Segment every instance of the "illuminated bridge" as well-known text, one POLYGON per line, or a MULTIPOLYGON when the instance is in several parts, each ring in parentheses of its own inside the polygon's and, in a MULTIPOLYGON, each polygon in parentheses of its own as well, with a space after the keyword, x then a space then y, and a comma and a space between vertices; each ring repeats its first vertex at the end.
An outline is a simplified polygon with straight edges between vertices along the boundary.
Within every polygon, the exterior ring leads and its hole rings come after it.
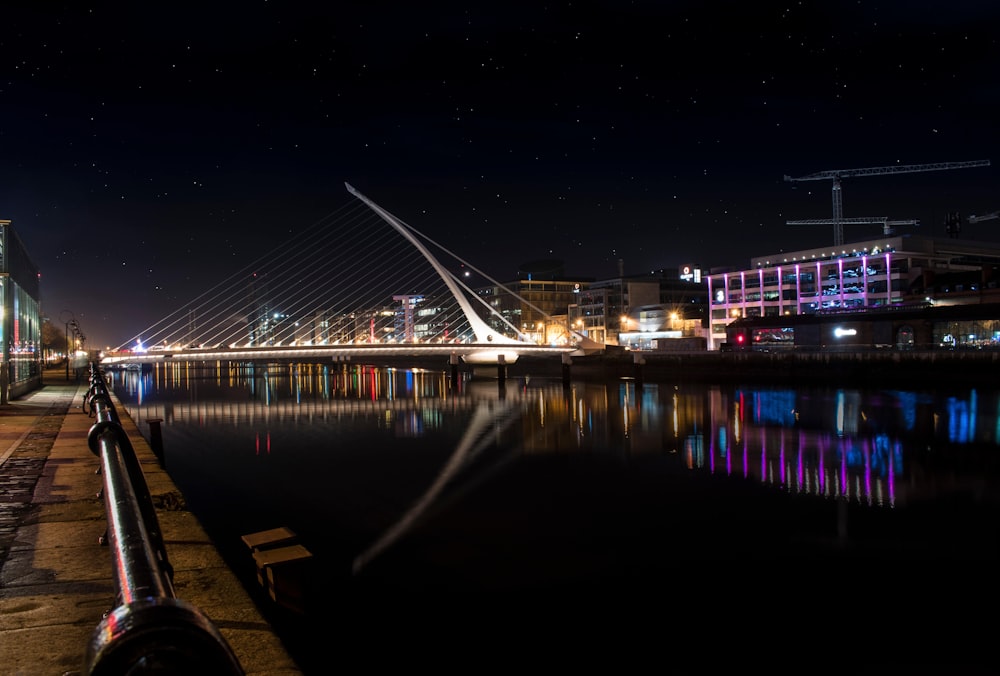
POLYGON ((102 357, 104 365, 116 365, 199 360, 255 361, 270 360, 368 361, 382 357, 459 359, 470 364, 513 364, 520 356, 555 357, 600 353, 605 347, 561 323, 557 335, 551 329, 559 323, 508 288, 445 249, 346 184, 348 192, 358 199, 297 236, 267 250, 261 258, 102 357), (522 306, 548 317, 544 334, 518 322, 522 306), (477 291, 468 285, 475 278, 477 291))
POLYGON ((584 354, 578 346, 544 346, 525 342, 501 345, 473 343, 436 344, 406 343, 325 345, 254 346, 205 348, 198 347, 156 350, 126 353, 113 353, 102 358, 101 363, 108 365, 155 363, 166 361, 348 361, 364 363, 383 357, 417 358, 438 357, 446 364, 454 355, 469 364, 488 364, 513 363, 521 356, 560 358, 564 355, 584 354))

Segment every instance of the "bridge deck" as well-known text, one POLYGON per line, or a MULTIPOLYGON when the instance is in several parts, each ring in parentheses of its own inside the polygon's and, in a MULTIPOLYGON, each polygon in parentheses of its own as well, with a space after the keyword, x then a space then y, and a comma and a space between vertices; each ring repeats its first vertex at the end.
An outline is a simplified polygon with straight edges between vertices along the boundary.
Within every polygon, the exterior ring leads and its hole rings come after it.
POLYGON ((168 359, 176 361, 252 361, 273 360, 308 361, 365 361, 389 357, 420 358, 438 357, 445 363, 454 358, 470 364, 497 364, 502 356, 505 363, 514 363, 521 356, 560 358, 564 355, 582 354, 576 346, 546 346, 530 344, 517 345, 461 344, 352 344, 354 345, 231 347, 173 349, 156 349, 143 352, 124 352, 110 353, 102 358, 101 363, 105 365, 154 363, 168 359))

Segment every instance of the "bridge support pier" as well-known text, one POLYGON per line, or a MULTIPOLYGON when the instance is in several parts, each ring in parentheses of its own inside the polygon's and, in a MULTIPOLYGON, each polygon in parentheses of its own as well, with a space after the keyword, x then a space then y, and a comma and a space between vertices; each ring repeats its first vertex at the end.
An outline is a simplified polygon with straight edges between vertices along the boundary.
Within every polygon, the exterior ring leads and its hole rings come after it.
POLYGON ((563 354, 561 358, 562 360, 562 382, 564 389, 568 389, 570 387, 571 377, 570 368, 572 364, 572 357, 568 354, 563 354))
POLYGON ((497 372, 498 383, 502 388, 505 384, 507 372, 505 355, 500 354, 502 355, 498 355, 497 372))
POLYGON ((459 358, 456 352, 452 352, 449 359, 451 374, 451 383, 453 388, 457 388, 459 380, 458 374, 459 376, 458 368, 459 358))
POLYGON ((643 372, 642 367, 645 363, 644 357, 638 353, 633 353, 633 368, 636 386, 637 388, 641 388, 643 385, 643 372))

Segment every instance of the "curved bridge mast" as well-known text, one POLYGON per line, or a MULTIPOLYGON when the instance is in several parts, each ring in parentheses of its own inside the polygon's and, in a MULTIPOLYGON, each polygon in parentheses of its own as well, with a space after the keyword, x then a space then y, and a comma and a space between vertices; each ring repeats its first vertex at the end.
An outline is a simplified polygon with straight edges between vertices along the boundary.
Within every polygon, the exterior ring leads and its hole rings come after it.
POLYGON ((459 289, 451 275, 410 231, 411 229, 391 214, 356 190, 353 186, 345 182, 345 186, 349 192, 357 197, 388 223, 420 251, 443 280, 459 304, 469 322, 478 342, 485 344, 510 345, 524 345, 526 341, 520 341, 498 333, 494 330, 477 314, 466 296, 459 289))

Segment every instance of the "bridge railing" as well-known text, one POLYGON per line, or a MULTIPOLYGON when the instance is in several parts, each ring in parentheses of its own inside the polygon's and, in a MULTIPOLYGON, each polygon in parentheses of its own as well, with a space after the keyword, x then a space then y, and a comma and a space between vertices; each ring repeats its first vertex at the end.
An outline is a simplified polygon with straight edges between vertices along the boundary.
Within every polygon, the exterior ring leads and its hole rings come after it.
POLYGON ((91 386, 84 398, 84 408, 97 419, 88 436, 88 446, 99 457, 108 527, 104 542, 112 548, 111 558, 117 593, 117 605, 97 626, 87 647, 84 673, 96 676, 154 673, 205 673, 242 675, 244 671, 227 643, 208 618, 194 606, 174 596, 173 571, 168 559, 155 511, 139 461, 122 427, 102 374, 96 365, 91 365, 91 386))

